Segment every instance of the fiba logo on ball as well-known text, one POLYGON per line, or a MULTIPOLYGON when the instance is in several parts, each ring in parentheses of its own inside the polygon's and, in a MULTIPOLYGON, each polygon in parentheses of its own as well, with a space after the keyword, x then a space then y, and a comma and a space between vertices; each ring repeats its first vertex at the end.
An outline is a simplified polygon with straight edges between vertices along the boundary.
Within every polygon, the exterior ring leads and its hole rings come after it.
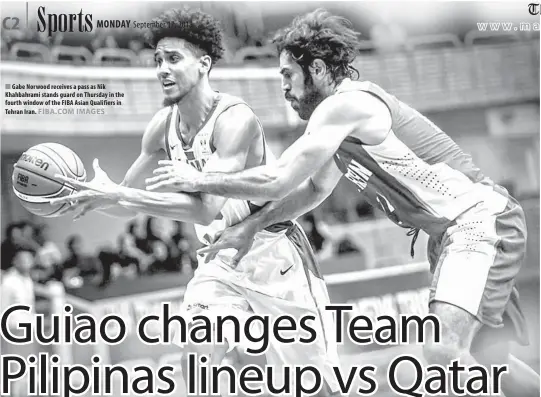
POLYGON ((32 147, 23 153, 14 166, 12 178, 13 191, 25 209, 34 214, 43 217, 57 217, 65 214, 69 207, 67 203, 52 205, 48 201, 54 198, 62 197, 72 194, 76 189, 72 186, 57 179, 55 175, 61 175, 82 181, 86 181, 86 171, 83 163, 76 153, 65 146, 55 143, 44 143, 32 147))
POLYGON ((17 183, 18 185, 22 185, 24 187, 28 187, 28 183, 29 177, 23 174, 19 173, 18 172, 17 179, 17 183))

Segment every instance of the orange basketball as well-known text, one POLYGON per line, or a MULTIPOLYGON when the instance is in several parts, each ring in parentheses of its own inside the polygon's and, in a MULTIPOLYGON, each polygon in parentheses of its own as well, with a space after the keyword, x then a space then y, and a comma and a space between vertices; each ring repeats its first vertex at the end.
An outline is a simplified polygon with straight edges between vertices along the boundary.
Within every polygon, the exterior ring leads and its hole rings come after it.
POLYGON ((50 205, 48 201, 53 198, 62 197, 72 194, 76 189, 68 184, 55 178, 56 173, 62 175, 82 181, 86 181, 86 171, 80 158, 70 149, 60 144, 54 143, 44 143, 32 147, 23 153, 15 165, 12 177, 13 193, 18 197, 21 203, 29 212, 42 217, 57 217, 63 215, 69 208, 69 204, 50 205))

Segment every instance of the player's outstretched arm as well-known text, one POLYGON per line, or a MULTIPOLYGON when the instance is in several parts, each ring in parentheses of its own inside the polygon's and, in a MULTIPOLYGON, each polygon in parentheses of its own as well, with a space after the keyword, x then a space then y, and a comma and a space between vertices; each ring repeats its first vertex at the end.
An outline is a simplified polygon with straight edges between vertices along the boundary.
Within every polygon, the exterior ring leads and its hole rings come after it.
POLYGON ((344 139, 354 132, 359 131, 363 138, 363 142, 382 141, 390 129, 390 116, 387 108, 382 102, 367 93, 354 92, 331 96, 319 105, 309 121, 305 134, 286 150, 276 163, 258 167, 235 173, 218 172, 201 174, 180 169, 174 171, 176 165, 170 164, 155 171, 158 175, 147 182, 147 189, 152 190, 168 186, 184 191, 199 191, 229 197, 254 200, 280 200, 286 196, 301 183, 325 164, 335 153, 344 139))
MULTIPOLYGON (((159 160, 164 158, 164 133, 166 126, 166 122, 169 112, 169 108, 164 108, 157 112, 147 126, 143 135, 140 154, 127 171, 124 178, 120 184, 120 186, 128 188, 143 189, 145 177, 149 175, 152 169, 159 160)), ((121 205, 115 201, 115 205, 106 209, 102 212, 115 216, 132 217, 137 215, 137 211, 121 205)))
POLYGON ((241 222, 225 230, 213 244, 200 250, 199 254, 208 254, 204 261, 210 261, 222 249, 235 248, 237 252, 230 265, 234 267, 251 248, 255 234, 261 230, 273 224, 294 219, 320 205, 332 192, 343 174, 331 158, 316 174, 306 180, 292 192, 281 200, 267 203, 263 208, 251 215, 241 222))
MULTIPOLYGON (((163 216, 181 221, 202 224, 209 224, 216 218, 226 201, 226 198, 207 194, 189 194, 177 192, 173 193, 161 192, 152 192, 124 187, 118 191, 118 201, 124 207, 153 216, 163 216)), ((206 165, 204 171, 236 172, 245 168, 248 154, 255 137, 263 135, 256 117, 251 109, 244 105, 236 105, 221 114, 217 120, 213 137, 213 144, 216 149, 206 165)), ((195 170, 192 166, 186 165, 189 170, 195 170)))
POLYGON ((312 210, 321 204, 332 192, 343 175, 331 157, 314 175, 307 179, 296 189, 292 191, 289 195, 278 201, 273 201, 266 204, 263 208, 246 219, 258 227, 258 231, 263 229, 273 224, 294 219, 312 210))
MULTIPOLYGON (((99 190, 115 190, 119 185, 111 180, 105 171, 101 169, 96 158, 93 165, 95 175, 94 179, 83 186, 78 186, 81 190, 76 194, 62 198, 52 200, 51 203, 72 202, 76 199, 76 204, 72 204, 73 211, 78 212, 75 220, 93 210, 114 217, 134 217, 136 212, 120 205, 99 190)), ((144 187, 144 180, 152 171, 159 159, 163 158, 163 133, 169 110, 165 108, 156 113, 148 124, 143 135, 140 154, 128 170, 120 186, 140 188, 144 187)), ((57 176, 74 186, 76 181, 66 177, 57 176)))
MULTIPOLYGON (((155 164, 155 156, 164 147, 163 136, 163 126, 159 128, 151 124, 144 135, 141 154, 127 174, 125 179, 120 186, 113 183, 100 185, 71 180, 70 184, 82 191, 68 198, 68 200, 83 198, 87 195, 100 197, 105 200, 118 204, 132 213, 142 213, 153 216, 162 217, 198 224, 208 224, 214 220, 225 203, 226 198, 202 194, 188 194, 180 192, 150 192, 132 187, 138 185, 144 170, 148 164, 155 164)), ((237 105, 222 113, 218 118, 213 139, 215 151, 205 168, 215 171, 235 172, 245 168, 248 151, 255 137, 262 134, 257 118, 247 106, 237 105)), ((59 202, 67 199, 61 198, 59 202)), ((187 168, 193 169, 192 165, 187 168)))

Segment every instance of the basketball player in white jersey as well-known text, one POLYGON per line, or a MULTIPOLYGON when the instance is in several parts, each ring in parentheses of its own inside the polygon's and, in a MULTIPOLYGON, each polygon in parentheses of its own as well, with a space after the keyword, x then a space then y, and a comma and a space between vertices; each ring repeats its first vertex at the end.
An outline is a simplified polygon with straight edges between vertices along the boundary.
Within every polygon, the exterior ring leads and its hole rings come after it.
POLYGON ((215 246, 199 251, 209 254, 207 260, 222 248, 235 248, 239 250, 238 260, 249 249, 253 234, 268 224, 295 217, 317 206, 330 194, 341 177, 345 176, 372 205, 383 210, 396 225, 414 230, 414 241, 419 230, 423 230, 430 235, 429 256, 434 275, 430 295, 430 312, 440 317, 443 343, 436 345, 432 334, 423 349, 428 363, 446 366, 454 359, 460 359, 462 364, 471 365, 479 361, 484 365, 510 363, 510 375, 503 375, 503 389, 507 396, 539 396, 539 375, 509 354, 508 341, 514 339, 526 344, 525 322, 519 306, 514 280, 521 266, 526 245, 526 225, 521 207, 505 190, 483 175, 468 156, 442 131, 419 113, 373 83, 352 81, 358 73, 351 65, 357 53, 358 35, 347 20, 317 10, 296 20, 274 38, 280 57, 280 70, 285 97, 302 119, 309 120, 305 134, 286 150, 277 162, 235 173, 202 173, 165 161, 148 182, 147 189, 154 191, 178 190, 209 193, 238 199, 275 200, 239 224, 225 231, 215 246))
MULTIPOLYGON (((65 179, 82 190, 76 195, 52 201, 58 203, 78 200, 77 206, 113 206, 102 211, 115 215, 140 213, 194 223, 199 240, 206 245, 213 242, 221 231, 245 218, 264 204, 204 194, 159 193, 136 189, 143 185, 147 170, 155 168, 164 151, 172 162, 182 162, 199 171, 233 172, 273 162, 273 156, 266 144, 261 124, 249 106, 239 98, 214 91, 209 84, 209 71, 223 54, 221 31, 213 17, 198 11, 170 10, 157 18, 149 34, 149 41, 155 49, 157 73, 168 106, 157 113, 148 126, 142 139, 142 150, 120 185, 115 185, 95 163, 96 178, 87 184, 65 179)), ((276 316, 289 315, 299 320, 302 316, 313 315, 317 339, 313 345, 281 344, 272 338, 266 355, 267 364, 276 366, 277 376, 282 372, 281 365, 317 366, 330 389, 322 389, 324 393, 338 391, 331 367, 339 365, 335 339, 331 313, 323 307, 329 303, 328 294, 307 239, 296 222, 287 220, 267 227, 256 234, 253 246, 236 268, 230 266, 235 251, 224 251, 209 263, 200 262, 184 296, 183 309, 185 315, 224 316, 233 316, 241 320, 251 314, 276 316)), ((225 330, 226 344, 214 346, 211 364, 219 364, 227 351, 235 347, 234 337, 225 330)), ((203 352, 199 347, 190 346, 194 351, 203 352)))

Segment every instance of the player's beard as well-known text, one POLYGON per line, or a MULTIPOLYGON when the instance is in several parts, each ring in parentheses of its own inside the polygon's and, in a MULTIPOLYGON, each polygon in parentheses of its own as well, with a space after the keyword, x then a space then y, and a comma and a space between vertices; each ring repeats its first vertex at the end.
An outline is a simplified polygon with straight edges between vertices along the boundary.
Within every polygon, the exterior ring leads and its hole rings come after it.
POLYGON ((163 99, 163 107, 168 107, 173 105, 178 102, 178 101, 173 98, 167 98, 167 97, 163 99))
POLYGON ((324 96, 313 83, 312 77, 309 74, 305 80, 304 92, 302 96, 298 100, 299 107, 297 112, 299 116, 302 120, 308 120, 318 105, 324 100, 324 96))
POLYGON ((163 101, 163 107, 166 107, 171 106, 181 101, 182 99, 185 95, 177 95, 173 97, 165 97, 163 101))

